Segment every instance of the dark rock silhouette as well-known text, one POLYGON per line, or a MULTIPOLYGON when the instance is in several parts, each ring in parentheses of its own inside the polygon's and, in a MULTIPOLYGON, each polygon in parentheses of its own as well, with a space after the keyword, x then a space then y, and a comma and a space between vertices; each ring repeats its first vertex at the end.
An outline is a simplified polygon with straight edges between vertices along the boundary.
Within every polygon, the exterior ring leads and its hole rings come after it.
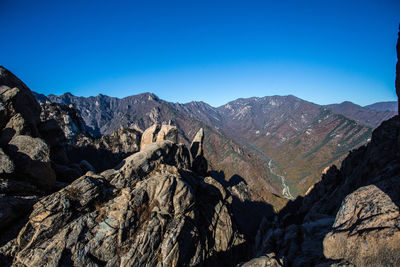
POLYGON ((208 168, 208 164, 203 154, 203 153, 204 131, 202 127, 196 134, 191 144, 190 149, 193 161, 192 164, 192 170, 197 173, 204 176, 207 174, 208 168))
POLYGON ((396 73, 396 77, 395 82, 396 93, 398 97, 398 114, 400 114, 400 24, 399 26, 399 30, 397 43, 396 47, 397 53, 396 73))

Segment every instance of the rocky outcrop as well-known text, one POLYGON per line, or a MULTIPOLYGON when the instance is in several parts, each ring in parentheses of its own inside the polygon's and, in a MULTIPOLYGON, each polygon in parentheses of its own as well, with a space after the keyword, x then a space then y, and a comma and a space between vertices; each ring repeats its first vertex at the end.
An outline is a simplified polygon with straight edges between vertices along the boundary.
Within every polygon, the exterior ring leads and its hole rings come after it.
POLYGON ((90 136, 90 135, 81 116, 80 117, 79 111, 75 109, 72 104, 68 106, 50 102, 46 101, 48 102, 40 103, 41 111, 40 117, 41 119, 41 133, 47 135, 49 140, 52 144, 57 142, 64 141, 64 140, 51 139, 51 137, 58 137, 62 136, 67 140, 72 143, 76 142, 81 135, 86 136, 90 136), (61 131, 61 134, 54 131, 61 131))
POLYGON ((0 98, 3 108, 3 119, 5 119, 1 124, 5 124, 10 122, 10 119, 14 117, 13 123, 1 130, 1 135, 2 139, 6 137, 3 136, 6 135, 7 139, 12 138, 16 133, 14 132, 20 129, 24 131, 20 134, 28 134, 34 137, 38 136, 37 126, 40 121, 39 117, 40 113, 40 109, 39 105, 33 96, 29 88, 9 71, 0 65, 0 98))
POLYGON ((0 245, 15 237, 28 215, 34 203, 41 197, 54 191, 56 187, 56 177, 51 164, 50 155, 50 147, 41 137, 39 129, 40 123, 40 106, 36 101, 28 87, 5 68, 0 67, 0 230, 0 245))
POLYGON ((70 143, 67 150, 68 157, 71 159, 72 163, 79 163, 84 160, 90 163, 98 173, 99 172, 115 167, 117 165, 125 158, 138 151, 139 151, 140 141, 142 133, 138 130, 129 128, 122 128, 110 135, 105 135, 100 138, 95 139, 89 136, 80 135, 76 142, 70 143))
POLYGON ((177 142, 178 133, 177 128, 176 126, 168 125, 164 125, 154 124, 154 125, 146 129, 143 133, 140 146, 142 150, 143 149, 148 145, 154 142, 158 142, 164 140, 168 140, 173 142, 177 142))
POLYGON ((357 266, 369 266, 391 265, 396 266, 400 265, 400 219, 399 208, 400 198, 399 194, 400 190, 399 176, 388 180, 379 182, 374 185, 363 186, 347 196, 344 200, 336 216, 332 229, 325 237, 323 243, 324 255, 328 258, 336 260, 345 260, 352 263, 357 266))
POLYGON ((190 149, 193 161, 192 164, 192 170, 201 175, 206 175, 208 169, 208 165, 207 161, 204 157, 203 153, 204 131, 202 127, 196 134, 191 144, 190 149))
POLYGON ((19 175, 23 176, 23 179, 28 181, 44 189, 51 190, 55 184, 56 180, 55 173, 51 166, 50 155, 50 150, 47 144, 41 138, 35 138, 25 135, 16 136, 9 142, 8 147, 9 154, 15 163, 19 175))
POLYGON ((237 229, 230 211, 230 196, 223 191, 216 181, 209 177, 205 179, 189 171, 190 163, 189 151, 182 145, 178 145, 169 141, 162 141, 149 145, 141 151, 127 158, 118 168, 106 171, 98 175, 90 172, 63 189, 42 199, 35 205, 29 219, 16 238, 0 249, 4 259, 10 260, 14 266, 52 265, 155 266, 230 266, 242 255, 241 247, 244 241, 237 229))

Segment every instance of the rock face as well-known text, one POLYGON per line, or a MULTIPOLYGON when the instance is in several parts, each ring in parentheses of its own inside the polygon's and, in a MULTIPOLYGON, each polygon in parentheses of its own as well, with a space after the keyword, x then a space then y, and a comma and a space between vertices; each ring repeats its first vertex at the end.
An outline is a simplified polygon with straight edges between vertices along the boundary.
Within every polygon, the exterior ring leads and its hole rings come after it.
POLYGON ((123 159, 136 152, 139 151, 140 141, 142 134, 138 129, 122 128, 110 135, 105 135, 100 138, 95 139, 90 136, 79 136, 76 142, 72 142, 69 146, 67 152, 69 158, 75 163, 79 163, 83 160, 88 161, 93 166, 96 171, 100 172, 114 167, 120 163, 123 159))
POLYGON ((362 187, 358 189, 346 197, 341 206, 331 230, 325 237, 323 242, 324 254, 327 258, 338 260, 344 259, 358 266, 364 266, 367 264, 373 266, 385 265, 384 262, 396 265, 400 265, 400 232, 398 228, 400 221, 399 207, 400 199, 399 192, 400 188, 399 177, 395 177, 387 181, 383 181, 376 184, 362 187))
POLYGON ((32 183, 49 190, 55 185, 56 179, 55 173, 51 166, 50 157, 50 150, 46 143, 41 138, 34 138, 24 135, 17 135, 8 143, 8 150, 10 155, 15 161, 18 172, 25 176, 25 179, 29 179, 32 183))
POLYGON ((6 128, 2 130, 2 137, 6 134, 8 138, 12 138, 17 130, 20 129, 24 131, 20 134, 28 134, 34 137, 38 136, 37 125, 40 121, 39 117, 40 113, 40 109, 39 105, 34 97, 28 87, 4 67, 0 66, 0 96, 3 108, 3 118, 5 117, 5 120, 0 123, 4 125, 7 121, 10 122, 11 117, 18 116, 19 118, 14 118, 14 121, 10 127, 6 126, 6 128))
POLYGON ((154 124, 154 125, 146 129, 143 133, 140 146, 142 150, 143 149, 150 144, 154 142, 158 142, 164 140, 168 140, 173 142, 177 142, 178 131, 177 130, 176 126, 154 124))
POLYGON ((27 86, 6 69, 0 66, 0 230, 0 245, 2 245, 10 239, 15 237, 28 215, 34 203, 41 197, 51 192, 55 189, 56 181, 56 176, 51 164, 50 155, 50 147, 41 137, 39 129, 40 125, 40 107, 36 100, 27 86))
POLYGON ((97 175, 89 172, 60 191, 46 197, 36 204, 26 224, 17 237, 0 250, 15 266, 24 265, 60 265, 149 266, 230 266, 241 256, 240 246, 245 242, 237 230, 230 211, 229 196, 213 185, 216 181, 209 183, 210 178, 204 179, 189 171, 190 163, 189 152, 185 147, 166 140, 149 145, 141 151, 125 159, 118 169, 109 170, 97 175))
POLYGON ((206 175, 208 167, 208 165, 207 161, 204 157, 203 153, 204 131, 202 127, 197 133, 194 138, 191 144, 190 150, 192 157, 193 161, 192 166, 192 170, 201 175, 206 175))

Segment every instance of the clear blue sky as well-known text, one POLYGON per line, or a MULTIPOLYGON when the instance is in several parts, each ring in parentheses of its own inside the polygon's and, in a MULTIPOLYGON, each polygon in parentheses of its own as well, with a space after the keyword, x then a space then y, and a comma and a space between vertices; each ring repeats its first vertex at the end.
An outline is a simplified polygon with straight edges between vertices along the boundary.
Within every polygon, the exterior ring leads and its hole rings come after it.
POLYGON ((292 94, 304 99, 320 104, 336 103, 347 100, 363 105, 379 101, 396 100, 394 85, 395 69, 395 46, 400 17, 400 0, 330 1, 326 0, 304 1, 231 1, 164 1, 39 1, 0 0, 0 18, 2 37, 0 44, 0 63, 15 73, 33 90, 45 94, 61 94, 67 91, 80 96, 103 94, 120 97, 151 91, 163 99, 175 102, 204 101, 216 107, 240 97, 292 94))

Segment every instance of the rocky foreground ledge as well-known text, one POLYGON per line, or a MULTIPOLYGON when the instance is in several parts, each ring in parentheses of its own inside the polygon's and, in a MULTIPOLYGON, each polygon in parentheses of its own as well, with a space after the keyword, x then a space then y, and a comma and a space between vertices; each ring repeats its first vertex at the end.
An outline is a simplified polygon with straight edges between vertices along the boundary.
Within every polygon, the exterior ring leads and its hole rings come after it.
POLYGON ((165 125, 156 125, 143 132, 133 129, 121 129, 114 134, 95 140, 87 134, 79 116, 73 108, 50 103, 38 104, 27 86, 6 69, 0 67, 0 194, 0 266, 230 266, 247 255, 245 239, 239 231, 232 213, 232 198, 219 182, 207 176, 207 162, 203 156, 203 131, 200 130, 192 144, 190 151, 183 144, 177 144, 177 130, 175 126, 165 125), (94 156, 99 166, 94 167, 86 161, 75 163, 78 157, 94 156), (119 166, 100 172, 94 171, 124 157, 119 166))
POLYGON ((85 266, 89 265, 98 266, 196 266, 207 265, 221 266, 232 262, 240 256, 240 247, 244 242, 235 225, 230 212, 230 200, 224 189, 211 177, 201 177, 190 171, 190 160, 189 153, 185 146, 165 141, 150 144, 143 150, 125 159, 119 167, 99 174, 89 172, 65 188, 42 199, 35 204, 28 221, 15 239, 3 247, 1 251, 16 266, 55 266, 64 265, 85 266))

